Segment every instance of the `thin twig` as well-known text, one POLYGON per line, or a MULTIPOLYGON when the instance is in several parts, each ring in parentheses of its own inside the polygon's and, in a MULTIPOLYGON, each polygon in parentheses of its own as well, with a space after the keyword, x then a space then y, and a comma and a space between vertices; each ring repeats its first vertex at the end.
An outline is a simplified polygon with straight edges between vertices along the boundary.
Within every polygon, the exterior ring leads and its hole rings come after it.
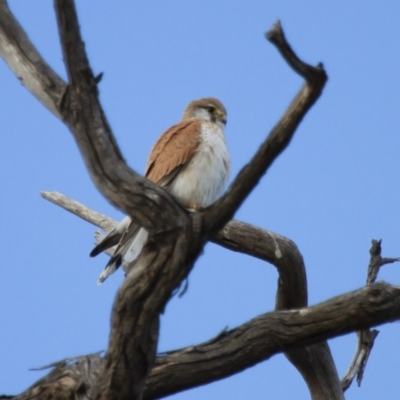
MULTIPOLYGON (((373 347, 375 340, 379 333, 379 331, 374 329, 373 330, 368 329, 357 332, 358 340, 356 350, 348 369, 341 380, 342 389, 345 391, 350 387, 355 377, 357 376, 357 383, 359 387, 361 385, 367 363, 373 347)), ((380 267, 386 264, 393 263, 400 260, 400 258, 381 258, 381 244, 382 240, 377 240, 373 239, 370 251, 370 259, 368 269, 366 284, 367 287, 373 285, 378 275, 380 267)))
POLYGON ((87 207, 73 199, 62 194, 58 192, 52 191, 54 192, 41 191, 40 193, 41 197, 47 200, 56 205, 61 207, 65 210, 77 216, 95 226, 100 228, 105 231, 108 231, 115 227, 118 222, 105 215, 95 211, 87 207))
POLYGON ((368 271, 367 280, 366 284, 369 285, 375 282, 377 278, 380 268, 384 265, 400 261, 400 257, 394 258, 381 258, 381 245, 382 239, 378 240, 372 239, 372 245, 370 251, 370 262, 368 267, 368 271))

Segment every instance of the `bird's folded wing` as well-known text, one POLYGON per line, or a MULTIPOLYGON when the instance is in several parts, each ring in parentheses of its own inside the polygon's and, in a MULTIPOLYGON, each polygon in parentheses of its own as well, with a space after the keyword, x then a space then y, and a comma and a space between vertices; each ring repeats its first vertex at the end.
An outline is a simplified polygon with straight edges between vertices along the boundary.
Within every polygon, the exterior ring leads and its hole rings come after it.
POLYGON ((147 178, 167 188, 180 170, 188 163, 199 145, 201 130, 201 125, 200 121, 185 121, 173 126, 161 135, 154 145, 150 154, 145 173, 147 178))

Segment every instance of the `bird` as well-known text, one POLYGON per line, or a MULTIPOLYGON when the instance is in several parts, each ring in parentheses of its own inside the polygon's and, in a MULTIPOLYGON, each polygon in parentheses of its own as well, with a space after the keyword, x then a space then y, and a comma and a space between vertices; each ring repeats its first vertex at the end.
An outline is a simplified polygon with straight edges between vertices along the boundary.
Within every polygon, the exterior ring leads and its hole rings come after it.
MULTIPOLYGON (((157 139, 150 153, 144 175, 148 179, 158 184, 167 190, 186 208, 191 211, 199 210, 212 204, 222 193, 230 174, 230 159, 225 140, 224 130, 227 120, 227 112, 224 106, 218 99, 210 97, 191 101, 185 109, 181 121, 168 129, 157 139)), ((125 271, 134 266, 136 260, 147 240, 148 232, 132 221, 131 217, 127 216, 115 226, 95 247, 91 252, 89 256, 94 257, 113 246, 117 245, 109 261, 99 277, 97 283, 101 284, 121 266, 125 271)))

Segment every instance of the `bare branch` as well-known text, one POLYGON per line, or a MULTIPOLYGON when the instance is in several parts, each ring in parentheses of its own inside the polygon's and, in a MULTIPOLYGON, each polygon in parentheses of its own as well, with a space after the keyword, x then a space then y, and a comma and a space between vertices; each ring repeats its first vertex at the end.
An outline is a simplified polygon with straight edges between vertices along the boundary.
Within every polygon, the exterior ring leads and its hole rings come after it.
POLYGON ((342 389, 345 391, 350 387, 353 381, 355 376, 357 375, 358 386, 360 386, 364 371, 376 337, 377 337, 380 332, 374 329, 372 330, 364 330, 357 333, 358 339, 356 351, 348 369, 341 380, 342 389))
POLYGON ((279 19, 273 26, 270 31, 266 32, 265 36, 271 43, 275 45, 280 53, 284 59, 293 70, 307 81, 311 81, 315 80, 323 86, 326 79, 326 75, 324 79, 323 65, 321 64, 318 65, 317 69, 301 60, 299 58, 295 53, 287 41, 280 22, 279 19))
POLYGON ((394 258, 381 258, 381 244, 382 240, 376 240, 372 239, 372 245, 370 251, 371 256, 369 266, 368 265, 367 285, 374 283, 376 279, 379 272, 380 267, 387 264, 396 262, 400 261, 400 257, 394 258))
MULTIPOLYGON (((307 306, 307 286, 305 269, 303 258, 294 242, 278 234, 238 221, 231 221, 211 240, 224 247, 250 255, 271 263, 277 268, 279 276, 275 310, 282 310, 303 307, 307 306)), ((321 342, 314 345, 293 349, 284 353, 299 371, 308 385, 312 399, 342 399, 343 395, 338 375, 327 342, 321 342)))
MULTIPOLYGON (((346 391, 351 385, 356 375, 357 377, 357 383, 360 387, 368 359, 373 347, 375 340, 380 331, 367 329, 357 332, 358 340, 356 351, 348 369, 341 380, 343 391, 346 391)), ((377 240, 373 239, 371 242, 372 244, 370 250, 370 261, 368 266, 368 270, 366 284, 368 286, 372 285, 375 281, 379 272, 380 267, 386 264, 400 261, 400 258, 381 258, 381 244, 382 240, 377 240)))
MULTIPOLYGON (((288 64, 298 73, 306 79, 306 83, 249 164, 244 167, 226 194, 216 203, 212 206, 206 219, 211 225, 210 232, 214 232, 219 228, 232 216, 235 210, 254 187, 268 168, 289 143, 299 123, 320 95, 327 79, 321 63, 316 68, 309 65, 300 60, 291 48, 284 35, 280 22, 278 21, 266 35, 267 39, 271 41, 278 49, 288 64)), ((291 351, 286 354, 288 358, 299 371, 306 381, 313 399, 341 399, 343 396, 338 375, 327 343, 320 343, 316 345, 291 351)), ((272 262, 277 268, 280 276, 277 297, 276 309, 291 309, 295 304, 302 306, 307 306, 307 295, 306 278, 303 260, 300 253, 294 264, 275 256, 272 262)), ((295 255, 297 250, 294 245, 295 251, 289 253, 295 255)))
MULTIPOLYGON (((117 221, 105 215, 95 211, 72 199, 58 192, 51 192, 41 191, 40 194, 43 198, 71 213, 79 217, 97 227, 101 228, 103 231, 108 232, 117 225, 117 221)), ((97 230, 94 235, 96 246, 104 238, 104 234, 97 230)), ((103 252, 111 257, 114 253, 115 246, 113 246, 103 252)))
MULTIPOLYGON (((224 332, 215 339, 199 345, 167 353, 158 357, 151 373, 146 382, 145 399, 156 399, 232 375, 271 357, 275 354, 299 346, 306 346, 354 331, 400 319, 400 288, 384 283, 378 283, 337 297, 315 306, 299 310, 281 311, 262 315, 235 329, 224 332)), ((92 386, 86 385, 81 372, 75 374, 71 365, 60 369, 57 373, 53 372, 15 399, 22 400, 31 398, 33 390, 41 395, 36 400, 47 399, 46 395, 53 390, 53 385, 59 385, 62 377, 68 376, 71 380, 69 392, 73 395, 80 384, 85 391, 82 395, 90 396, 92 386)), ((92 375, 98 372, 91 370, 92 375)))
MULTIPOLYGON (((277 234, 240 221, 232 220, 212 239, 213 242, 231 250, 247 254, 268 262, 277 267, 280 277, 276 309, 280 310, 303 307, 307 305, 307 285, 303 259, 296 245, 289 239, 277 234)), ((51 192, 42 191, 40 196, 88 222, 106 231, 110 230, 117 224, 115 220, 95 211, 76 201, 58 192, 51 192)))
POLYGON ((327 76, 321 64, 315 68, 304 63, 296 56, 287 43, 281 26, 279 22, 273 26, 271 31, 266 34, 268 39, 278 48, 294 71, 301 73, 307 80, 303 87, 252 159, 240 172, 225 194, 205 211, 205 223, 211 237, 223 227, 233 216, 236 211, 278 156, 289 144, 296 129, 308 111, 319 97, 326 82, 327 76))
POLYGON ((25 32, 12 14, 7 4, 7 0, 0 0, 0 53, 6 63, 23 85, 47 108, 60 119, 59 105, 66 89, 66 84, 52 69, 43 59, 30 41, 25 32))
POLYGON ((359 359, 360 363, 357 375, 357 383, 359 387, 361 384, 366 366, 374 344, 375 339, 378 335, 380 331, 373 329, 374 330, 367 329, 360 331, 360 337, 359 341, 360 345, 360 355, 359 359))
MULTIPOLYGON (((303 307, 307 305, 307 286, 304 262, 302 256, 294 242, 278 234, 240 221, 232 220, 212 239, 213 242, 231 250, 249 255, 270 263, 278 269, 280 277, 277 297, 276 310, 282 310, 303 307)), ((106 231, 112 229, 118 222, 102 214, 97 212, 74 200, 58 192, 49 192, 41 191, 42 197, 90 223, 106 231)))
POLYGON ((240 221, 231 220, 211 241, 231 250, 247 254, 268 262, 275 266, 279 272, 278 291, 275 310, 282 310, 302 307, 307 306, 307 285, 305 268, 302 256, 294 242, 289 239, 270 231, 265 230, 240 221))
POLYGON ((98 378, 104 359, 97 353, 93 353, 85 356, 63 359, 48 367, 53 367, 49 374, 39 380, 33 385, 21 394, 17 396, 11 397, 15 400, 26 400, 37 399, 56 400, 67 399, 86 400, 91 398, 92 389, 98 378))
POLYGON ((357 325, 372 326, 377 325, 377 319, 383 318, 387 321, 400 319, 400 288, 383 283, 379 283, 369 287, 337 297, 313 307, 297 311, 284 311, 265 314, 236 329, 227 332, 216 340, 201 346, 194 346, 159 357, 147 382, 148 388, 145 393, 145 398, 155 398, 169 394, 231 375, 270 357, 278 351, 287 351, 291 346, 290 342, 297 345, 302 346, 328 339, 358 329, 357 325), (169 386, 170 392, 160 394, 158 385, 164 387, 169 386), (307 330, 307 340, 303 335, 307 330))
POLYGON ((118 222, 105 215, 95 211, 72 199, 58 192, 51 192, 41 191, 39 195, 45 199, 71 213, 78 216, 84 220, 99 228, 103 229, 104 231, 108 231, 115 227, 118 222))
MULTIPOLYGON (((303 259, 295 244, 291 240, 272 232, 238 221, 231 221, 213 238, 214 242, 226 248, 253 256, 273 264, 279 272, 278 289, 276 301, 276 310, 282 310, 303 307, 307 306, 307 287, 305 269, 303 259)), ((286 355, 303 376, 309 387, 313 399, 330 398, 340 399, 342 395, 342 390, 335 366, 329 348, 324 341, 314 345, 289 351, 286 355)), ((91 210, 69 198, 58 193, 53 192, 46 195, 52 202, 81 217, 91 223, 104 229, 101 225, 106 217, 91 210)), ((112 225, 116 222, 110 219, 107 223, 112 225)))

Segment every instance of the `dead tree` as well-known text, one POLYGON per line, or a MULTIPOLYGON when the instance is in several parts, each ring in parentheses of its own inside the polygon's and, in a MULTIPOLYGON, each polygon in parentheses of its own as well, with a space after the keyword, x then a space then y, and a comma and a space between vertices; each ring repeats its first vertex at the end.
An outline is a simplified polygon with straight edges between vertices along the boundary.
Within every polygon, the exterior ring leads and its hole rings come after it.
MULTIPOLYGON (((300 122, 321 94, 327 77, 322 64, 313 67, 299 59, 286 40, 279 22, 265 35, 294 71, 305 79, 304 85, 252 159, 240 172, 226 193, 207 209, 190 214, 166 191, 136 173, 127 166, 99 102, 97 85, 101 77, 93 75, 84 47, 73 0, 54 0, 68 82, 64 82, 41 57, 9 10, 6 0, 0 0, 0 52, 19 80, 55 115, 68 127, 74 137, 94 183, 103 196, 116 207, 129 215, 149 232, 149 239, 140 256, 141 267, 130 272, 118 291, 113 308, 109 346, 104 357, 95 354, 64 360, 54 364, 51 372, 14 399, 142 399, 156 399, 235 374, 282 351, 305 379, 313 399, 343 399, 343 393, 357 373, 361 375, 376 334, 370 327, 400 319, 400 288, 383 283, 374 284, 379 266, 399 259, 380 257, 380 241, 373 241, 367 287, 345 294, 307 309, 307 288, 305 266, 301 255, 292 241, 277 234, 232 219, 236 211, 280 153, 288 146, 300 122), (263 314, 234 329, 225 331, 205 343, 157 356, 156 351, 159 329, 159 316, 174 292, 188 275, 207 241, 212 241, 231 250, 241 252, 273 264, 279 273, 275 312, 263 314), (326 339, 360 329, 360 347, 348 374, 340 381, 326 339)), ((110 229, 116 222, 56 193, 44 193, 43 196, 101 228, 110 229)))

